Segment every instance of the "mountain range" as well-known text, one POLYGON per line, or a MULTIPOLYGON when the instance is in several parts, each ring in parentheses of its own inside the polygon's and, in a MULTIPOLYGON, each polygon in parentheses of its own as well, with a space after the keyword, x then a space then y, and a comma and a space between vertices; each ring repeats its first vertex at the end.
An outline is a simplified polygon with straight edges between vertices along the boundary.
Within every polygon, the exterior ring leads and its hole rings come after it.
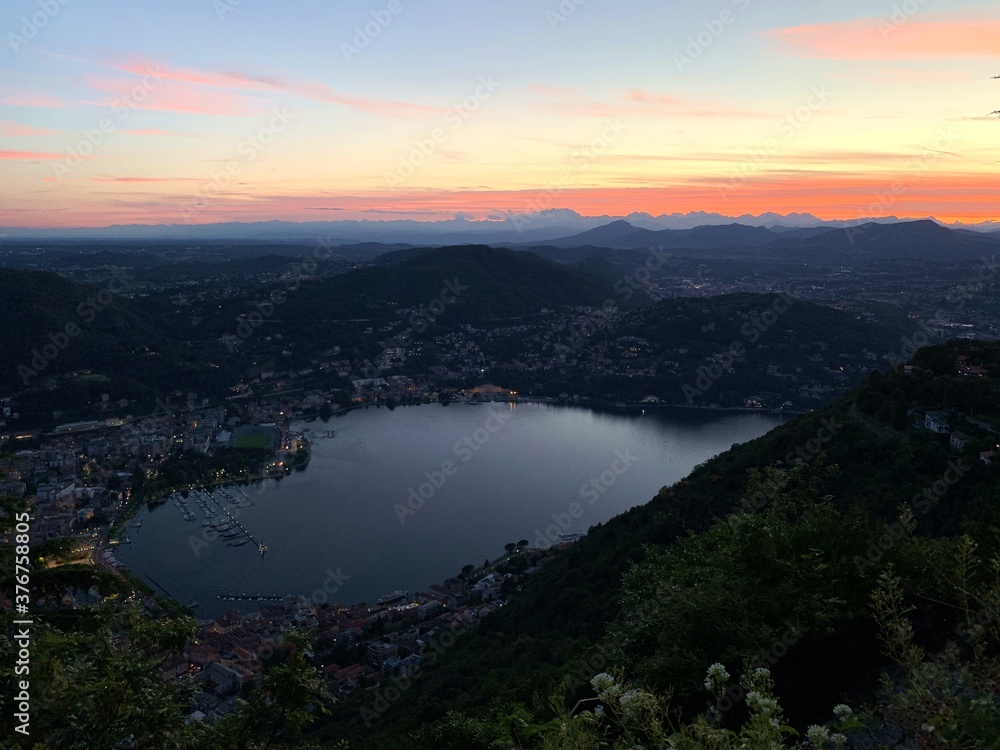
MULTIPOLYGON (((471 220, 461 214, 450 220, 430 221, 400 220, 383 221, 355 220, 303 222, 274 221, 201 224, 119 225, 83 228, 44 228, 0 227, 0 239, 179 239, 282 241, 326 242, 337 245, 355 242, 413 242, 438 241, 453 244, 540 242, 559 239, 620 222, 649 231, 694 229, 699 227, 738 224, 750 227, 762 227, 778 232, 819 227, 834 229, 855 226, 872 222, 891 224, 914 221, 913 218, 886 217, 843 220, 824 220, 807 213, 726 216, 702 211, 654 215, 639 212, 621 216, 583 216, 569 209, 553 209, 530 214, 498 214, 483 220, 471 220)), ((919 217, 951 228, 980 232, 1000 232, 1000 221, 990 221, 974 224, 944 224, 929 217, 919 217)))

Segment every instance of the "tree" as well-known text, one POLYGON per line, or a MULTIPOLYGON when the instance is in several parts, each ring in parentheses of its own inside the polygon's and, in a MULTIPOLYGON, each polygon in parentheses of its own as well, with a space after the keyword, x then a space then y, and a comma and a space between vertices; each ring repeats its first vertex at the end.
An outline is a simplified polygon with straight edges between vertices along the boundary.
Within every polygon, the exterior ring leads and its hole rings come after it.
POLYGON ((294 740, 300 737, 306 725, 315 720, 317 713, 328 714, 330 705, 336 701, 327 689, 324 677, 308 660, 310 645, 308 638, 304 634, 294 631, 286 631, 283 641, 294 648, 287 661, 269 669, 246 701, 214 727, 213 746, 223 748, 268 748, 277 740, 284 738, 294 740))
MULTIPOLYGON (((85 608, 60 618, 70 625, 60 628, 47 623, 35 626, 31 664, 32 688, 32 737, 46 747, 78 747, 84 737, 89 748, 117 748, 130 744, 137 747, 189 747, 198 730, 184 721, 191 692, 187 683, 164 683, 162 669, 172 655, 179 654, 196 629, 195 621, 185 618, 150 619, 138 606, 119 611, 117 603, 85 608)), ((6 695, 15 695, 13 670, 6 669, 0 678, 6 695)), ((12 643, 6 635, 0 637, 0 650, 9 666, 12 643)), ((5 712, 0 724, 6 736, 12 736, 9 712, 5 712)), ((4 622, 3 633, 14 632, 4 622)))
POLYGON ((517 546, 515 543, 507 543, 504 548, 507 553, 511 553, 517 546))

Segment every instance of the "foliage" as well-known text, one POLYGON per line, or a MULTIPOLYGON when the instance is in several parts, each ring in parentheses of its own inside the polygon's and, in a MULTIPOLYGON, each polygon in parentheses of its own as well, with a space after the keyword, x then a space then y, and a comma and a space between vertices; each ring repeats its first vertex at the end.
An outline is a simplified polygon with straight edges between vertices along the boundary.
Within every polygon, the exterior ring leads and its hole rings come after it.
POLYGON ((170 491, 183 488, 188 488, 202 484, 214 484, 221 474, 229 480, 258 475, 268 459, 273 456, 273 452, 265 448, 220 448, 211 455, 190 451, 172 455, 164 460, 154 478, 145 482, 143 486, 143 496, 150 499, 155 499, 170 491))
POLYGON ((633 566, 623 580, 622 613, 608 635, 626 668, 645 683, 687 691, 699 684, 706 664, 716 660, 732 664, 766 653, 775 643, 798 643, 806 633, 829 633, 842 621, 858 615, 865 602, 865 579, 852 560, 863 552, 878 527, 858 513, 845 517, 826 499, 815 497, 816 479, 801 465, 789 471, 773 468, 751 474, 746 497, 750 507, 761 508, 757 513, 740 512, 727 519, 718 519, 706 533, 692 534, 663 549, 651 548, 642 562, 633 566))
MULTIPOLYGON (((184 684, 162 682, 160 668, 166 658, 179 651, 194 632, 195 623, 190 620, 151 620, 136 607, 122 610, 112 604, 82 610, 72 629, 62 630, 36 616, 31 651, 31 703, 33 716, 31 736, 38 748, 119 748, 127 738, 141 747, 188 747, 193 738, 193 731, 184 721, 189 690, 184 684)), ((15 695, 14 646, 6 628, 0 638, 3 668, 4 695, 15 695)), ((11 711, 3 711, 4 736, 13 736, 11 711)))

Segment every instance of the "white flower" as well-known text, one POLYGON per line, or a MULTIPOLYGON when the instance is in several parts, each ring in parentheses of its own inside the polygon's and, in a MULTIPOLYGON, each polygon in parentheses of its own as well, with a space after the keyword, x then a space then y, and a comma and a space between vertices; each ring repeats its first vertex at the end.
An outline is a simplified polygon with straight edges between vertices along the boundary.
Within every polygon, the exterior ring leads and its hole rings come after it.
POLYGON ((714 663, 707 669, 707 676, 704 682, 704 687, 708 692, 715 693, 719 691, 728 683, 730 676, 724 666, 720 663, 714 663))
POLYGON ((753 676, 757 679, 769 679, 771 676, 770 670, 763 667, 759 667, 754 670, 753 676))
POLYGON ((594 716, 601 717, 604 715, 604 710, 602 705, 597 705, 593 711, 594 716))
POLYGON ((730 679, 730 675, 722 663, 715 662, 707 670, 708 677, 717 681, 727 681, 730 679))
POLYGON ((749 691, 746 696, 746 702, 751 711, 757 712, 763 715, 768 716, 778 711, 779 707, 777 701, 772 697, 758 691, 749 691))
POLYGON ((835 716, 839 718, 843 721, 850 717, 853 713, 852 709, 848 705, 844 704, 839 704, 833 708, 833 712, 835 716))
POLYGON ((847 739, 845 735, 841 733, 836 733, 831 735, 831 740, 836 748, 840 748, 845 746, 847 742, 847 739))
POLYGON ((831 739, 829 731, 826 727, 817 725, 812 725, 808 727, 806 734, 809 741, 816 747, 821 747, 831 739))
POLYGON ((621 706, 624 714, 630 718, 637 718, 641 713, 643 708, 649 704, 649 700, 651 696, 643 691, 634 689, 628 691, 621 696, 619 700, 621 706))
POLYGON ((615 683, 614 678, 609 674, 602 672, 593 677, 591 681, 591 684, 595 691, 602 692, 613 686, 615 683))

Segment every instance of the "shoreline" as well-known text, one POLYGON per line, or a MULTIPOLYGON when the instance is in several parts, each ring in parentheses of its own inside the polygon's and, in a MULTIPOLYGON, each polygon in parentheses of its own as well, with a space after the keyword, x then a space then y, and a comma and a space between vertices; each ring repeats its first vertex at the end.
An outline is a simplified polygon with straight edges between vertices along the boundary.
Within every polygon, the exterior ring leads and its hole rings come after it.
MULTIPOLYGON (((656 403, 599 402, 593 401, 583 403, 569 399, 542 396, 474 400, 460 399, 443 402, 436 400, 411 401, 394 404, 392 408, 407 406, 422 406, 446 403, 477 405, 504 404, 531 404, 573 407, 584 409, 599 409, 616 410, 621 412, 657 408, 662 411, 681 409, 691 412, 716 412, 728 414, 763 414, 780 417, 800 415, 789 410, 753 409, 742 407, 715 408, 702 406, 656 403)), ((347 414, 351 411, 385 407, 390 408, 388 404, 381 403, 351 404, 338 410, 325 420, 316 412, 299 416, 287 423, 286 429, 290 431, 308 431, 307 425, 321 423, 328 424, 331 418, 347 414)), ((248 486, 272 479, 278 480, 291 472, 284 472, 279 475, 265 475, 213 481, 198 486, 210 491, 214 488, 248 486)), ((155 500, 147 500, 140 505, 136 514, 144 508, 148 510, 163 503, 167 500, 165 495, 155 500)), ((130 516, 118 533, 126 533, 134 516, 130 516)), ((345 606, 357 606, 363 602, 337 602, 345 606)), ((182 600, 173 599, 179 606, 188 607, 182 600)), ((312 441, 308 441, 310 459, 312 452, 312 441)), ((296 468, 308 467, 308 461, 296 468)), ((328 427, 335 435, 337 431, 334 427, 328 427)), ((125 570, 136 576, 128 567, 124 566, 125 570)), ((258 611, 253 608, 246 608, 247 612, 258 611)), ((176 493, 184 490, 175 488, 176 493)), ((209 617, 203 614, 199 619, 209 617)), ((239 606, 234 608, 244 612, 239 606)))
POLYGON ((372 408, 384 408, 388 409, 439 404, 446 405, 454 403, 471 405, 532 403, 546 405, 574 406, 580 408, 631 409, 671 409, 715 413, 752 414, 765 414, 773 416, 786 416, 794 418, 812 413, 816 410, 770 408, 732 407, 719 407, 657 402, 653 403, 645 402, 578 401, 556 397, 537 396, 511 398, 474 400, 468 399, 455 399, 444 401, 437 399, 402 401, 391 405, 378 402, 352 405, 339 408, 325 419, 317 412, 312 412, 296 417, 289 425, 302 422, 321 420, 324 424, 333 419, 354 411, 372 408))

